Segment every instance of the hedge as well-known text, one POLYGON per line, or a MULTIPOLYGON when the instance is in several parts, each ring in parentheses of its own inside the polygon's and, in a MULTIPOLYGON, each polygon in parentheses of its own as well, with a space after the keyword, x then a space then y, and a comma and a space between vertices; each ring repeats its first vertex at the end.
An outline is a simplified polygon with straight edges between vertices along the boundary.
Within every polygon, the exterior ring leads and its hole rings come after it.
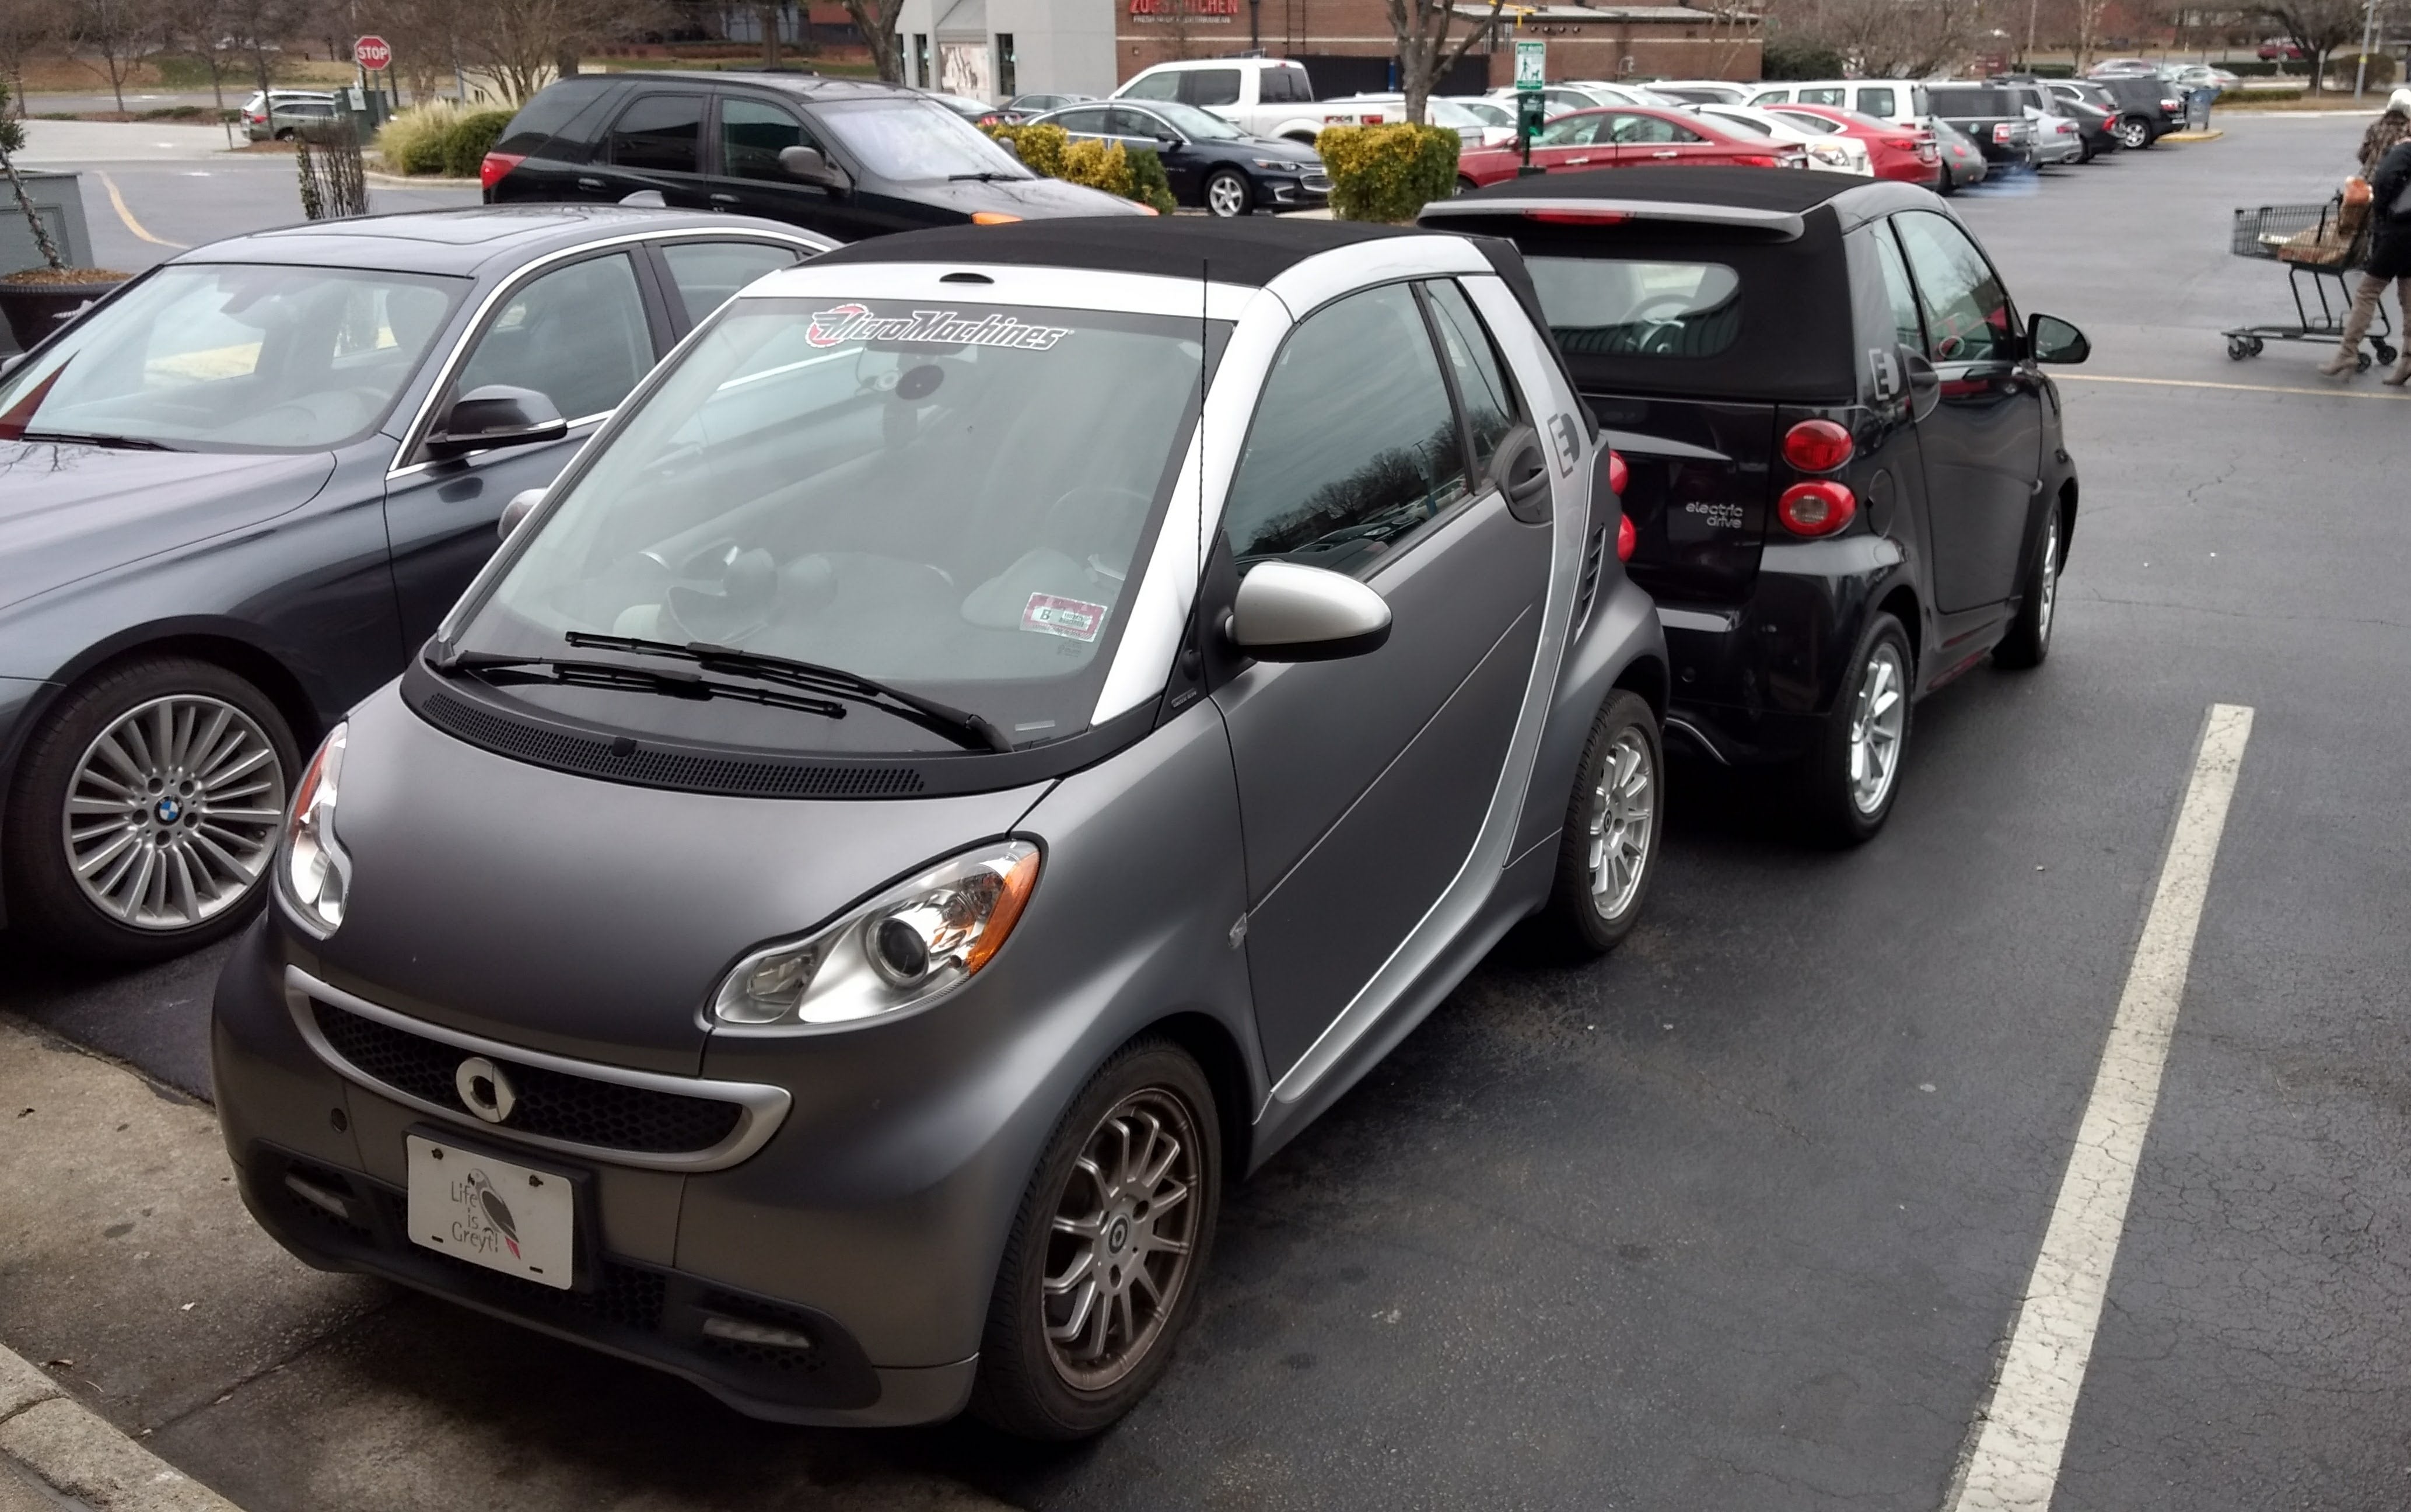
POLYGON ((445 172, 446 138, 462 118, 458 108, 446 100, 420 104, 394 114, 377 132, 374 143, 388 171, 408 175, 433 175, 445 172))
POLYGON ((1120 143, 1089 139, 1073 141, 1059 126, 1043 124, 1001 124, 986 127, 991 136, 1010 145, 1026 167, 1043 176, 1076 182, 1146 204, 1161 214, 1170 214, 1176 207, 1159 154, 1150 149, 1129 153, 1120 143))
POLYGON ((443 171, 454 178, 479 178, 484 159, 515 114, 505 110, 485 110, 464 114, 445 137, 443 171))
POLYGON ((1817 80, 1842 77, 1846 71, 1843 54, 1832 48, 1777 37, 1765 40, 1761 56, 1761 76, 1764 80, 1817 80))
POLYGON ((1331 207, 1336 219, 1402 223, 1412 221, 1425 204, 1454 195, 1461 139, 1455 130, 1410 124, 1375 126, 1325 126, 1314 143, 1332 182, 1331 207))

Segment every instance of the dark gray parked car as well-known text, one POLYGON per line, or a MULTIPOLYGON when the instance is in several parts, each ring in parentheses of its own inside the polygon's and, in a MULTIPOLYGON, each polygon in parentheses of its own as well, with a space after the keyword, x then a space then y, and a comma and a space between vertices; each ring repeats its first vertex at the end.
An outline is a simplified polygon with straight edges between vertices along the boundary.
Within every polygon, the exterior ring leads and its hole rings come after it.
POLYGON ((255 905, 299 758, 343 709, 391 676, 490 553, 494 521, 513 492, 547 483, 677 338, 744 283, 831 244, 781 225, 614 207, 449 211, 298 226, 221 241, 173 257, 21 359, 0 381, 0 912, 9 928, 88 956, 153 959, 228 933, 255 905))
POLYGON ((796 1421, 909 1424, 974 1407, 1014 1432, 1069 1438, 1109 1424, 1158 1377, 1196 1294, 1224 1181, 1259 1166, 1390 1050, 1516 921, 1547 909, 1574 942, 1605 950, 1639 915, 1656 854, 1664 643, 1649 601, 1623 577, 1612 465, 1544 332, 1519 257, 1506 242, 1326 222, 1112 220, 924 232, 850 247, 753 285, 647 384, 526 518, 407 671, 333 732, 303 778, 276 870, 281 904, 231 956, 215 998, 213 1070, 225 1136, 253 1213, 284 1244, 317 1265, 374 1272, 692 1379, 747 1413, 796 1421))

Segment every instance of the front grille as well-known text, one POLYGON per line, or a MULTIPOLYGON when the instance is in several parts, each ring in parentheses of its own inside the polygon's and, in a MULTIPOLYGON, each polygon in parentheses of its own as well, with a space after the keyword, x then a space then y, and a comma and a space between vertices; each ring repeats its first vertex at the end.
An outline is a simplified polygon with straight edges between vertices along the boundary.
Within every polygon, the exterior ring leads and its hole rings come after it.
MULTIPOLYGON (((599 1148, 646 1154, 691 1154, 712 1149, 736 1132, 744 1112, 738 1103, 621 1084, 496 1058, 519 1095, 502 1128, 599 1148)), ((454 1083, 458 1068, 470 1052, 314 1000, 311 1003, 320 1031, 338 1054, 367 1077, 426 1102, 468 1113, 454 1083)))
POLYGON ((650 749, 636 740, 591 738, 497 717, 442 692, 420 705, 422 714, 440 729, 498 753, 562 770, 638 785, 737 796, 792 798, 869 798, 905 796, 921 792, 926 783, 914 766, 895 764, 840 765, 725 759, 650 749))
POLYGON ((1329 194, 1332 185, 1330 179, 1326 176, 1308 174, 1301 180, 1302 186, 1308 192, 1319 194, 1329 194))

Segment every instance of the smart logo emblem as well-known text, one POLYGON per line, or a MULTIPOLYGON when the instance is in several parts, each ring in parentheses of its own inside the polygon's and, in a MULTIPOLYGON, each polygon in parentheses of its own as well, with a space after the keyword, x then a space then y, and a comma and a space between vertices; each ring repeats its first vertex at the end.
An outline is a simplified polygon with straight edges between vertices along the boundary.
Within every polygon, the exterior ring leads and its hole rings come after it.
POLYGON ((456 1069, 455 1083, 457 1095, 467 1110, 487 1123, 499 1125, 507 1120, 516 1104, 517 1089, 499 1067, 484 1056, 473 1056, 463 1060, 456 1069))

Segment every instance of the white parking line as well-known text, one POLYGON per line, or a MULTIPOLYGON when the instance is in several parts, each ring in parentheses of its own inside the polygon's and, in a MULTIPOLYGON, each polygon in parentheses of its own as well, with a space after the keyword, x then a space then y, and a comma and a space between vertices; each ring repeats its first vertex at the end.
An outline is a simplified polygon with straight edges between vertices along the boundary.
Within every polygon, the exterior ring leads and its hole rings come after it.
POLYGON ((2214 704, 2205 718, 2193 770, 2059 1194, 1990 1401, 1980 1411, 1980 1432, 1949 1503, 1949 1512, 2045 1512, 2051 1502, 2132 1195, 2135 1172, 2155 1104, 2215 856, 2254 717, 2247 706, 2214 704))

